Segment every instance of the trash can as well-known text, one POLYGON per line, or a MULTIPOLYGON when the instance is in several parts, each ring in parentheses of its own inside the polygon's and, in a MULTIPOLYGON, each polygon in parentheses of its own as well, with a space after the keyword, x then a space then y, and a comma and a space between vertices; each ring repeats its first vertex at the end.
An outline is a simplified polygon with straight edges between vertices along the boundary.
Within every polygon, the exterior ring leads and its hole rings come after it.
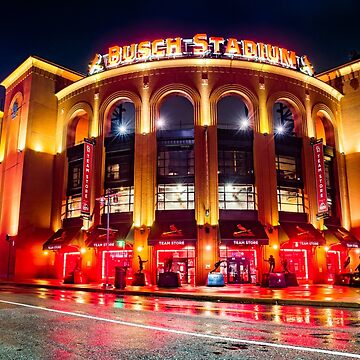
POLYGON ((115 280, 114 282, 115 288, 120 289, 124 289, 126 286, 126 275, 127 267, 120 266, 116 266, 115 269, 115 280))

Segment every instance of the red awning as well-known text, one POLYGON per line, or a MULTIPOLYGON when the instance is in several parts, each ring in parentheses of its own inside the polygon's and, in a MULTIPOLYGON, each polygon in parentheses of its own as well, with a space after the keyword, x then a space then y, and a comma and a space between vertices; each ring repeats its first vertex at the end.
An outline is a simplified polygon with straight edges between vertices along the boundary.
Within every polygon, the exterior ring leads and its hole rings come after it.
POLYGON ((297 243, 301 246, 319 246, 325 244, 325 240, 322 234, 319 230, 315 229, 313 225, 308 223, 301 223, 281 222, 280 226, 281 230, 285 233, 285 240, 293 243, 297 243))
MULTIPOLYGON (((132 225, 131 221, 124 223, 110 224, 109 237, 109 247, 117 247, 119 241, 126 241, 130 232, 132 225)), ((106 226, 102 225, 97 225, 91 230, 87 233, 86 246, 89 247, 103 248, 107 246, 107 233, 106 226)))
POLYGON ((152 226, 148 240, 148 245, 184 245, 196 242, 197 236, 197 226, 195 220, 182 221, 172 220, 167 220, 156 220, 152 226))
POLYGON ((222 244, 245 245, 269 245, 269 240, 267 235, 262 224, 258 221, 227 220, 219 220, 220 238, 222 244))
POLYGON ((79 244, 78 239, 80 236, 81 227, 69 227, 71 228, 60 229, 55 232, 43 245, 43 250, 60 250, 67 246, 78 246, 79 244))
POLYGON ((328 230, 325 230, 325 234, 330 233, 336 237, 344 247, 349 248, 360 248, 360 241, 352 234, 349 231, 342 227, 338 226, 326 225, 326 226, 328 230))

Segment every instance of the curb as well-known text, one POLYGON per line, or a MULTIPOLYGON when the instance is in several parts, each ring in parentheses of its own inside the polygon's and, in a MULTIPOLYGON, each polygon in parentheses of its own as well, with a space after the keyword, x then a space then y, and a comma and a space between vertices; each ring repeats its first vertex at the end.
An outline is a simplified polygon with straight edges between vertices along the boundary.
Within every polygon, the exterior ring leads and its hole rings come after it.
POLYGON ((212 295, 188 293, 170 292, 146 290, 130 290, 93 288, 80 286, 55 285, 47 284, 17 283, 9 282, 0 282, 0 285, 8 285, 23 288, 41 288, 61 290, 80 291, 98 293, 104 293, 120 295, 144 296, 149 297, 154 297, 175 298, 188 300, 201 301, 218 302, 244 304, 260 304, 269 305, 292 306, 305 306, 320 307, 343 308, 347 308, 360 309, 360 302, 327 301, 322 300, 290 299, 268 298, 238 297, 230 296, 221 294, 221 295, 212 294, 212 295))

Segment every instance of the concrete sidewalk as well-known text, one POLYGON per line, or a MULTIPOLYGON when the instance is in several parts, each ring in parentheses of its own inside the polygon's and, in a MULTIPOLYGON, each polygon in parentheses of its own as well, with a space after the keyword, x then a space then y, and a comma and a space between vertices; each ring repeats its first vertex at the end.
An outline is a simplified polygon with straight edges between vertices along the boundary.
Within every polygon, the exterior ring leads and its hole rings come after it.
POLYGON ((297 287, 279 288, 281 289, 269 288, 264 288, 254 285, 228 285, 224 287, 188 286, 183 286, 179 288, 171 289, 158 288, 157 286, 126 286, 125 290, 117 289, 103 289, 100 284, 63 284, 61 280, 45 279, 14 281, 0 280, 0 286, 11 285, 9 286, 70 290, 129 295, 179 298, 184 299, 204 301, 242 303, 251 303, 279 305, 293 305, 346 308, 356 308, 360 309, 360 288, 355 288, 344 286, 322 285, 301 285, 297 287))

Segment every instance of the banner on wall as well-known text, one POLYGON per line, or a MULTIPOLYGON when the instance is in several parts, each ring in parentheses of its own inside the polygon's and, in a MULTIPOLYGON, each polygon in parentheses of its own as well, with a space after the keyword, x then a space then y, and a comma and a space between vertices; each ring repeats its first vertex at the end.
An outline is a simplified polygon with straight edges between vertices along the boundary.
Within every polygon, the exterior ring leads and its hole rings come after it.
POLYGON ((86 217, 90 215, 90 209, 91 187, 91 182, 93 175, 93 157, 94 145, 92 139, 85 139, 84 146, 83 168, 82 187, 81 210, 81 215, 86 217))
POLYGON ((326 189, 325 167, 324 160, 323 148, 323 144, 322 140, 321 140, 313 144, 313 150, 315 169, 315 177, 317 196, 317 209, 318 209, 317 213, 319 216, 324 215, 328 212, 327 194, 326 189))

